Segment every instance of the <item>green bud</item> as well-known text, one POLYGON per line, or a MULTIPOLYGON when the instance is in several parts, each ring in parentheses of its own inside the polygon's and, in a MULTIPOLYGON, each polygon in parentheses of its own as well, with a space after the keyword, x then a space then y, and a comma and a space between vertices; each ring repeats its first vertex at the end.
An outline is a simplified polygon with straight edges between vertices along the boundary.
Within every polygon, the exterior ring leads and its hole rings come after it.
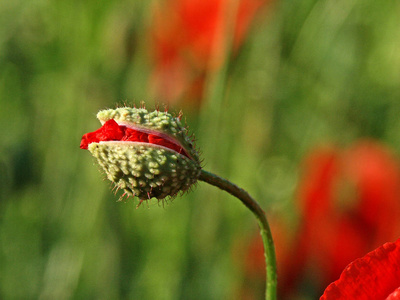
POLYGON ((98 113, 97 117, 104 126, 98 131, 84 135, 80 148, 87 149, 82 146, 84 139, 88 149, 97 160, 99 164, 106 174, 108 179, 116 185, 117 189, 123 189, 127 195, 137 196, 141 201, 154 197, 160 200, 168 196, 173 197, 179 193, 188 190, 197 180, 200 175, 201 166, 198 152, 194 147, 191 139, 187 134, 187 129, 182 126, 179 118, 173 117, 170 113, 157 111, 149 112, 143 108, 122 107, 122 108, 103 110, 98 113), (111 132, 111 137, 103 138, 111 132), (111 124, 108 128, 102 129, 107 125, 111 124), (114 120, 117 124, 108 121, 114 120), (122 140, 117 140, 122 136, 122 140))

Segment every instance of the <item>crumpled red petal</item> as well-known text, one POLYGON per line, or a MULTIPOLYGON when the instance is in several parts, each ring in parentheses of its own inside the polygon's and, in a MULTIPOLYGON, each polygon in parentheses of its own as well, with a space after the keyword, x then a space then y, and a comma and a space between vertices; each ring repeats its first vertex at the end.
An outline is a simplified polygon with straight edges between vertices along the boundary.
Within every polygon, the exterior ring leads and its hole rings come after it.
POLYGON ((356 260, 349 264, 342 273, 339 279, 328 286, 319 300, 350 300, 354 299, 361 300, 391 300, 400 299, 400 238, 396 242, 390 243, 386 243, 380 247, 363 257, 356 260))
POLYGON ((147 143, 163 146, 186 156, 189 157, 186 151, 179 145, 167 140, 162 137, 155 134, 147 133, 143 132, 124 126, 117 124, 115 120, 111 119, 104 123, 102 127, 97 130, 93 132, 87 133, 83 135, 80 146, 81 149, 88 149, 88 144, 95 142, 97 143, 101 141, 129 141, 147 143))
POLYGON ((124 131, 120 127, 115 121, 116 120, 111 119, 111 120, 106 121, 102 127, 97 130, 93 132, 87 133, 83 135, 80 146, 81 149, 88 149, 88 145, 93 142, 108 141, 116 140, 120 140, 122 139, 124 135, 124 131))

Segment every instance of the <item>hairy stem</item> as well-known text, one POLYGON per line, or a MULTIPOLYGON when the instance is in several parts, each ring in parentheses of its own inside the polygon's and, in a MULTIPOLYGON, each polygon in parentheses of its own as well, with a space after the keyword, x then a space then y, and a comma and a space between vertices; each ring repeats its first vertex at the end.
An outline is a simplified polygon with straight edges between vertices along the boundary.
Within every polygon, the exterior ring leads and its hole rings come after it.
POLYGON ((264 251, 266 264, 266 292, 265 296, 266 300, 276 300, 277 290, 277 273, 275 252, 274 245, 269 225, 265 213, 259 205, 246 191, 229 181, 209 172, 202 170, 199 179, 217 187, 227 192, 236 197, 249 209, 250 209, 257 219, 259 225, 264 247, 264 251))

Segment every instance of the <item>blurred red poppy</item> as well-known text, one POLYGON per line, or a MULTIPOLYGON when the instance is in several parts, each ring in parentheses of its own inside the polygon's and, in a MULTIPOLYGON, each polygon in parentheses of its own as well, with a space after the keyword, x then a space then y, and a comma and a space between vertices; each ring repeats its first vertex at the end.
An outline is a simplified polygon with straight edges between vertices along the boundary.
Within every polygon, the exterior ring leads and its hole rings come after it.
POLYGON ((308 259, 304 263, 312 266, 322 286, 336 279, 347 264, 387 241, 393 240, 400 235, 400 173, 397 162, 391 154, 384 146, 372 141, 360 141, 347 150, 343 150, 332 148, 319 149, 311 154, 305 162, 298 196, 300 209, 302 217, 302 226, 297 235, 299 239, 296 248, 308 259))
POLYGON ((205 76, 207 72, 219 69, 225 58, 226 48, 229 43, 230 36, 233 36, 232 44, 233 50, 237 50, 242 43, 248 31, 250 25, 256 13, 267 0, 167 0, 163 5, 155 8, 153 21, 151 29, 152 45, 155 68, 152 80, 152 86, 160 98, 167 101, 175 101, 184 95, 188 98, 197 100, 201 98, 205 76))
POLYGON ((378 300, 391 300, 400 299, 400 238, 395 243, 387 243, 381 246, 377 249, 358 259, 349 264, 343 272, 338 280, 330 284, 326 289, 323 295, 320 299, 323 300, 352 300, 350 299, 365 300, 371 299, 378 300))
MULTIPOLYGON (((282 245, 282 237, 278 248, 291 249, 284 251, 281 255, 277 253, 279 278, 278 283, 281 299, 293 299, 300 294, 319 295, 328 284, 337 279, 345 267, 351 262, 388 241, 394 240, 400 236, 400 170, 397 161, 387 148, 375 141, 366 140, 357 142, 348 149, 344 150, 336 147, 322 147, 315 150, 308 155, 301 167, 301 174, 296 199, 300 216, 298 228, 286 233, 286 239, 282 245)), ((263 256, 258 253, 258 265, 264 266, 263 256)))

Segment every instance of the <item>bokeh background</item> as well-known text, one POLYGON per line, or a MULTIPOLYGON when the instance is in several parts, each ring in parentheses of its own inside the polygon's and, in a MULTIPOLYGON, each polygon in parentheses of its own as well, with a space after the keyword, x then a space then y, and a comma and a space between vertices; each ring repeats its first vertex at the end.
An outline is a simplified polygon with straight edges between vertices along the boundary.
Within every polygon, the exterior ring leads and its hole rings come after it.
POLYGON ((270 220, 277 248, 281 299, 316 299, 348 263, 384 243, 400 237, 399 157, 400 151, 400 2, 393 0, 312 0, 298 1, 276 0, 132 0, 112 1, 28 0, 2 0, 0 8, 0 299, 262 299, 264 286, 263 258, 255 219, 238 200, 201 182, 192 192, 176 198, 163 207, 155 201, 136 209, 137 199, 119 202, 88 152, 79 148, 81 135, 100 127, 95 115, 99 109, 144 102, 150 110, 156 106, 178 113, 181 109, 202 153, 204 168, 231 180, 249 191, 265 210, 270 220))

